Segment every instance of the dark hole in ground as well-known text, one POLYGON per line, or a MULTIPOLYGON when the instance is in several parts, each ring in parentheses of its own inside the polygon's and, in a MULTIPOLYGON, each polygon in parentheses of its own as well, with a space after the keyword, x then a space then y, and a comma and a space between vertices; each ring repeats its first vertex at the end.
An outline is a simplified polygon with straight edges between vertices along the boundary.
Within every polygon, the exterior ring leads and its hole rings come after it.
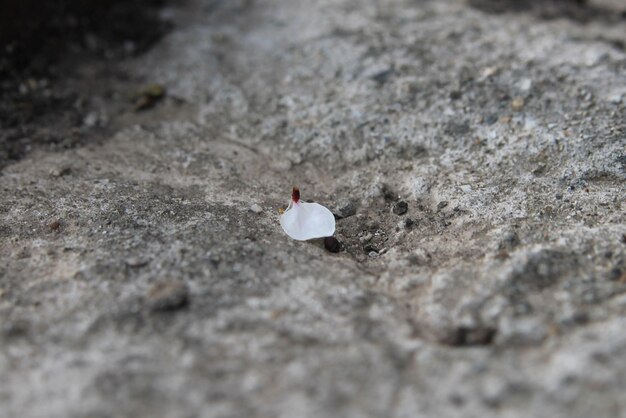
POLYGON ((159 17, 159 12, 166 0, 101 0, 90 2, 75 0, 63 0, 52 2, 42 2, 34 0, 5 0, 0 3, 0 170, 11 161, 22 159, 31 149, 43 146, 52 150, 70 148, 82 142, 81 134, 77 132, 85 116, 76 104, 84 102, 91 92, 68 88, 63 82, 73 77, 72 70, 82 62, 99 62, 103 68, 111 66, 124 59, 144 52, 167 32, 171 25, 159 17))
POLYGON ((32 75, 47 72, 48 66, 71 51, 89 50, 98 54, 117 55, 142 52, 159 38, 167 29, 167 24, 159 19, 158 12, 165 0, 101 0, 90 2, 75 0, 66 0, 51 2, 42 2, 35 0, 8 0, 0 3, 0 43, 2 50, 0 61, 0 78, 15 75, 17 71, 25 71, 32 75))

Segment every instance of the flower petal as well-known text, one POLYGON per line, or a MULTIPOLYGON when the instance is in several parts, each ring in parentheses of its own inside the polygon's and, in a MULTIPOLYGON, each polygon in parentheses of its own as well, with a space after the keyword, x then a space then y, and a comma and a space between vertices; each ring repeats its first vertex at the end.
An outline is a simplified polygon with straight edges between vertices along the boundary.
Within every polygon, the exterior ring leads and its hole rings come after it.
POLYGON ((287 235, 296 240, 306 240, 331 236, 335 233, 335 219, 333 214, 325 207, 316 203, 309 203, 301 201, 292 205, 288 210, 284 212, 280 219, 281 226, 287 235))

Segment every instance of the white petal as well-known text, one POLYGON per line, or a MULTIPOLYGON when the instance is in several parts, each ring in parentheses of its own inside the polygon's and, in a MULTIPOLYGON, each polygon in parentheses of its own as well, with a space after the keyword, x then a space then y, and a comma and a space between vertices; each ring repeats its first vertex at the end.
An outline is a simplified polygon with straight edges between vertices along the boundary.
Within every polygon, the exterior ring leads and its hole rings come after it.
POLYGON ((335 218, 329 209, 317 203, 308 203, 300 201, 299 203, 294 204, 281 215, 280 222, 283 229, 287 235, 296 240, 306 240, 332 236, 335 231, 335 218))

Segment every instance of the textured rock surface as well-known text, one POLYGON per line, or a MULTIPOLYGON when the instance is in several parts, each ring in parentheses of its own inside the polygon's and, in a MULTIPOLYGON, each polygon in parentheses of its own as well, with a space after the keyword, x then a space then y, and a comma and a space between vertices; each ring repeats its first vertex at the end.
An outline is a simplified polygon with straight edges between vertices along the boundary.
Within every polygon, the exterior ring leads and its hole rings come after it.
POLYGON ((557 1, 516 8, 515 2, 405 1, 206 0, 162 10, 174 28, 147 52, 121 61, 85 61, 54 82, 59 89, 78 89, 84 96, 73 122, 56 123, 55 137, 82 136, 64 149, 35 145, 19 160, 6 163, 0 177, 0 415, 18 417, 321 417, 626 417, 626 364, 626 25, 619 0, 585 4, 557 1), (293 184, 299 185, 306 197, 340 210, 350 204, 350 214, 336 222, 342 252, 330 254, 320 242, 293 242, 280 231, 277 208, 287 205, 293 184), (163 85, 168 94, 151 108, 135 114, 128 94, 152 83, 163 85), (407 202, 408 211, 400 217, 392 211, 399 201, 407 202))

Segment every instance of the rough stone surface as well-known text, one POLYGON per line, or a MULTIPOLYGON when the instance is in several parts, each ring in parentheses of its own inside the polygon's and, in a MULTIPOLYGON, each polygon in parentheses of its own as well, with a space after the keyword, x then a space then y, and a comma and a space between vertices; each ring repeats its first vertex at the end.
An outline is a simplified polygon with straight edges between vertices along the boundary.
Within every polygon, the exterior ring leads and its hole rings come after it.
POLYGON ((2 136, 24 146, 1 161, 0 199, 0 415, 10 417, 530 417, 626 417, 626 102, 626 25, 621 1, 547 2, 440 1, 292 0, 190 1, 164 8, 160 15, 172 22, 172 30, 145 52, 116 60, 84 59, 46 82, 25 83, 22 92, 43 88, 60 94, 56 111, 23 121, 22 128, 3 127, 2 136), (299 185, 306 196, 331 208, 350 200, 359 212, 337 221, 337 237, 346 251, 330 254, 320 243, 291 241, 280 229, 277 209, 288 204, 292 185, 299 185), (175 277, 185 291, 186 309, 145 309, 154 284, 175 277), (148 85, 162 85, 165 96, 138 113, 128 93, 148 85), (409 203, 411 222, 391 212, 398 199, 409 203), (57 139, 31 141, 28 132, 57 139), (251 213, 253 203, 268 210, 251 213))

